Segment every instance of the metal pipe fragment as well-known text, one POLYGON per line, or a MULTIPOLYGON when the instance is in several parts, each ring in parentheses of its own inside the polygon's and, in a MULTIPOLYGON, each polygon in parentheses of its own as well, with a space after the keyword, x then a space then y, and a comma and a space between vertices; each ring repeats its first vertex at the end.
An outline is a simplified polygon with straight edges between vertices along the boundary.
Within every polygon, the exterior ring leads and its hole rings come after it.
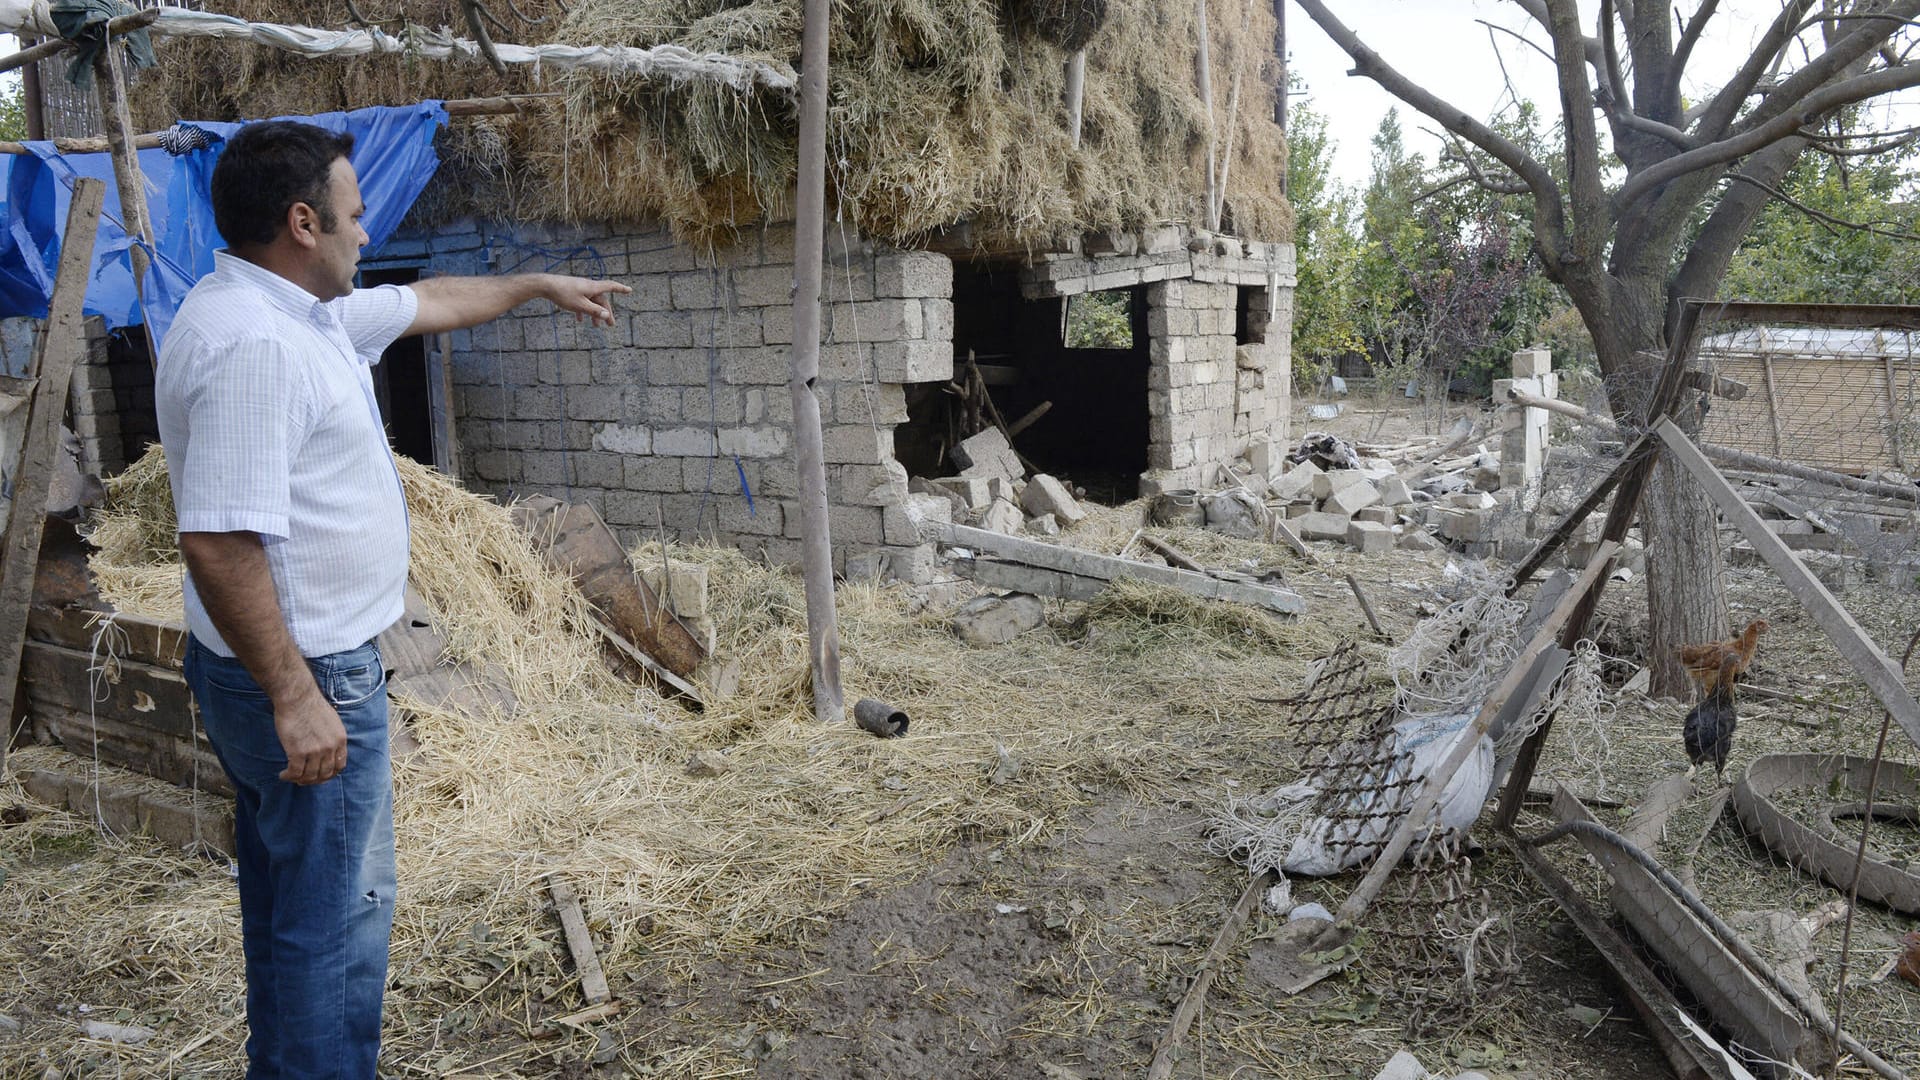
POLYGON ((902 737, 907 734, 909 723, 908 715, 888 704, 874 699, 860 699, 855 703, 854 712, 855 724, 862 729, 880 738, 902 737))

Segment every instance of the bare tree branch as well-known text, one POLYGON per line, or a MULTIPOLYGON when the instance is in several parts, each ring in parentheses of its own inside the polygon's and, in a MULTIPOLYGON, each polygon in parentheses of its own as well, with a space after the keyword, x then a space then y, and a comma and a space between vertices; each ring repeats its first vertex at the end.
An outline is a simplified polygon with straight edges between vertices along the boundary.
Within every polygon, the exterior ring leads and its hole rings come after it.
POLYGON ((1801 132, 1810 141, 1810 149, 1829 157, 1844 158, 1871 156, 1902 148, 1920 140, 1920 126, 1898 129, 1856 133, 1831 134, 1809 131, 1801 132), (1883 140, 1860 147, 1849 147, 1841 144, 1864 138, 1873 138, 1883 140))
POLYGON ((1298 0, 1302 9, 1356 64, 1352 73, 1370 78, 1385 90, 1502 163, 1525 182, 1534 199, 1535 241, 1543 257, 1555 262, 1566 256, 1566 219, 1560 191, 1551 171, 1527 152, 1480 121, 1418 85, 1390 65, 1333 15, 1323 0, 1298 0))
POLYGON ((1898 90, 1920 85, 1920 66, 1881 69, 1823 88, 1804 97, 1769 120, 1733 136, 1666 159, 1627 180, 1613 200, 1617 211, 1622 212, 1664 184, 1690 172, 1730 162, 1785 139, 1798 136, 1801 129, 1835 108, 1898 90))
POLYGON ((1763 75, 1776 64, 1776 58, 1793 38, 1793 29, 1812 5, 1812 0, 1790 0, 1756 45, 1741 67, 1708 101, 1696 122, 1688 127, 1704 140, 1718 139, 1737 115, 1741 107, 1763 75))
POLYGON ((1859 222, 1845 219, 1810 206, 1792 197, 1778 187, 1741 174, 1733 174, 1726 178, 1728 183, 1744 183, 1759 188, 1775 199, 1793 208, 1823 227, 1830 235, 1839 236, 1845 229, 1902 240, 1920 240, 1920 233, 1886 227, 1897 223, 1884 221, 1859 222))
POLYGON ((1593 97, 1580 45, 1582 38, 1576 0, 1547 0, 1557 59, 1557 69, 1567 151, 1565 164, 1573 209, 1572 232, 1574 255, 1581 258, 1597 258, 1602 250, 1609 221, 1598 134, 1593 115, 1593 97))
POLYGON ((1554 58, 1553 54, 1547 49, 1518 32, 1485 19, 1475 19, 1476 22, 1486 27, 1490 34, 1495 31, 1506 34, 1527 45, 1551 62, 1554 58))
POLYGON ((1466 174, 1462 179, 1469 180, 1484 190, 1497 194, 1510 195, 1526 194, 1530 190, 1526 182, 1516 177, 1493 177, 1488 175, 1456 137, 1449 149, 1443 151, 1442 160, 1456 163, 1462 166, 1466 174))
MULTIPOLYGON (((1718 0, 1702 0, 1693 17, 1687 22, 1675 47, 1671 66, 1668 75, 1669 88, 1676 93, 1680 80, 1690 59, 1692 52, 1707 24, 1713 16, 1718 6, 1718 0)), ((1676 9, 1675 14, 1677 20, 1678 14, 1676 9)))
POLYGON ((1615 39, 1615 27, 1609 0, 1602 0, 1599 16, 1601 47, 1604 60, 1604 82, 1595 97, 1607 116, 1613 132, 1615 149, 1624 157, 1635 156, 1626 132, 1636 132, 1653 136, 1683 150, 1699 146, 1699 141, 1679 128, 1639 115, 1627 90, 1615 39))
MULTIPOLYGON (((1515 4, 1528 14, 1541 28, 1550 31, 1549 18, 1545 0, 1514 0, 1515 4)), ((1583 44, 1584 54, 1589 64, 1593 65, 1597 72, 1602 61, 1599 42, 1593 38, 1585 38, 1583 44)))
POLYGON ((1797 102, 1813 94, 1861 60, 1872 55, 1893 32, 1920 12, 1920 0, 1896 0, 1885 13, 1866 19, 1776 86, 1751 113, 1728 126, 1727 130, 1734 134, 1759 127, 1796 106, 1797 102))

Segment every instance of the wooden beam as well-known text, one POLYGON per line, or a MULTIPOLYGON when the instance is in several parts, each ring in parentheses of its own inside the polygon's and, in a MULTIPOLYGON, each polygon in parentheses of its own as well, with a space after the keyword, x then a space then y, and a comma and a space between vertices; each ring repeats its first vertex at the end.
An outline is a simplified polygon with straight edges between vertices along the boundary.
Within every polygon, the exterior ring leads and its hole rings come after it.
POLYGON ((1651 437, 1643 434, 1630 446, 1614 469, 1538 543, 1513 572, 1507 594, 1513 596, 1571 536, 1574 530, 1599 507, 1629 473, 1639 466, 1641 457, 1651 452, 1651 437))
MULTIPOLYGON (((0 60, 0 73, 5 73, 72 50, 77 43, 61 38, 52 38, 22 50, 0 60)), ((159 18, 160 10, 156 6, 111 19, 106 27, 106 35, 109 40, 149 26, 159 18)))
POLYGON ((1227 953, 1242 932, 1262 894, 1276 882, 1274 872, 1267 871, 1252 878, 1216 934, 1203 958, 1201 966, 1176 1009, 1167 1031, 1157 1043, 1146 1080, 1168 1080, 1178 1061, 1178 1048, 1199 1013, 1209 989, 1227 953))
POLYGON ((1773 533, 1678 426, 1664 419, 1656 429, 1668 452, 1695 477, 1724 516, 1768 564, 1908 736, 1920 745, 1920 705, 1908 690, 1899 669, 1777 534, 1773 533))
POLYGON ((1556 637, 1609 569, 1620 546, 1615 541, 1603 541, 1585 569, 1520 651, 1501 681, 1481 704, 1467 731, 1463 733, 1447 757, 1422 782, 1418 796, 1365 877, 1336 912, 1339 924, 1350 927, 1363 916, 1416 837, 1429 829, 1428 817, 1445 788, 1506 704, 1533 676, 1534 666, 1543 660, 1556 637))
POLYGON ((810 681, 815 719, 823 725, 837 725, 845 719, 820 405, 817 389, 821 341, 821 288, 824 239, 827 84, 829 59, 828 0, 803 0, 802 17, 795 222, 795 258, 789 379, 801 530, 801 560, 808 628, 810 681))
POLYGON ((105 188, 101 181, 84 177, 74 183, 47 319, 36 342, 33 375, 36 381, 28 403, 27 426, 0 553, 0 726, 0 766, 4 765, 16 701, 21 659, 43 528, 47 491, 73 369, 86 349, 82 310, 105 188))
POLYGON ((590 1006, 603 1005, 610 1001, 612 996, 598 957, 577 895, 569 885, 557 876, 549 879, 549 886, 564 933, 566 942, 580 978, 582 992, 590 1006))
POLYGON ((1291 590, 1264 585, 1222 580, 1205 574, 1147 562, 1102 555, 945 522, 929 522, 924 530, 930 539, 983 552, 1015 563, 1104 582, 1132 578, 1174 588, 1194 595, 1257 605, 1286 614, 1298 614, 1306 609, 1306 600, 1291 590))

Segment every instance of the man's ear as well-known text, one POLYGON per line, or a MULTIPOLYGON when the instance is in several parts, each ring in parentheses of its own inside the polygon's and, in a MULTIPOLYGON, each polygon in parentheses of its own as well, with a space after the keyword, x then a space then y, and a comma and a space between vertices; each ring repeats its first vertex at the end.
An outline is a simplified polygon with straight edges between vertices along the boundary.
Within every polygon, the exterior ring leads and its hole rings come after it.
POLYGON ((321 230, 321 222, 319 212, 308 203, 296 201, 288 208, 286 221, 288 232, 294 243, 305 248, 313 248, 317 243, 317 238, 321 230))

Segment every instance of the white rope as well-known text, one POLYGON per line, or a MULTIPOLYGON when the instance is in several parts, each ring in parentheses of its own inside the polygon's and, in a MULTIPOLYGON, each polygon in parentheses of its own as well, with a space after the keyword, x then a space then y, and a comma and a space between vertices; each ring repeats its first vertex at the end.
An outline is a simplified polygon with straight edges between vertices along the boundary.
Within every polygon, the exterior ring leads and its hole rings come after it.
POLYGON ((129 650, 129 640, 124 630, 116 624, 114 613, 105 613, 97 620, 90 642, 88 664, 89 686, 89 714, 92 762, 89 786, 93 797, 93 813, 96 827, 102 834, 112 836, 113 832, 106 820, 100 794, 101 782, 100 740, 97 722, 97 704, 110 699, 113 687, 120 678, 121 657, 129 650))
MULTIPOLYGON (((397 36, 375 28, 331 30, 295 25, 250 22, 231 16, 174 7, 160 7, 158 20, 148 29, 156 35, 250 41, 305 56, 336 58, 402 53, 417 57, 484 62, 485 56, 477 41, 411 24, 397 36)), ((797 91, 797 74, 787 65, 714 53, 699 53, 671 44, 642 48, 620 46, 526 45, 499 43, 492 49, 500 62, 585 70, 616 77, 681 83, 703 81, 720 83, 743 91, 761 87, 790 94, 797 91)), ((44 0, 0 0, 0 31, 58 37, 44 0)))

